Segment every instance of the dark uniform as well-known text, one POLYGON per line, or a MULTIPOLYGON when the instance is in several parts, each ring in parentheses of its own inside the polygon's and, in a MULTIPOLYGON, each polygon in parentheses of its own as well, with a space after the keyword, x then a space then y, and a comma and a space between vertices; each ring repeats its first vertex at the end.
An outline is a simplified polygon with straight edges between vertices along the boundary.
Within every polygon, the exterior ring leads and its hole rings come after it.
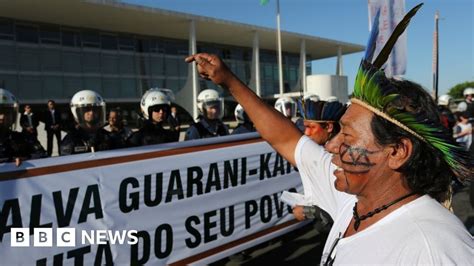
POLYGON ((163 128, 162 123, 155 124, 147 120, 144 123, 143 127, 138 131, 132 134, 129 140, 130 146, 140 146, 158 144, 171 142, 175 142, 175 134, 172 132, 163 128))
POLYGON ((25 135, 21 133, 14 131, 9 130, 8 132, 0 136, 0 163, 11 162, 15 161, 15 158, 19 158, 23 160, 43 158, 47 157, 47 153, 38 141, 34 139, 25 137, 25 135))
POLYGON ((130 129, 126 128, 123 128, 118 131, 107 131, 108 134, 110 139, 110 149, 119 149, 129 147, 129 140, 133 133, 130 129))
MULTIPOLYGON (((469 103, 465 101, 464 102, 466 105, 466 110, 463 112, 466 113, 468 117, 468 121, 470 122, 473 127, 474 125, 474 102, 471 102, 469 103)), ((468 148, 472 158, 473 157, 474 159, 474 145, 470 144, 472 145, 468 148)), ((473 138, 474 136, 474 131, 472 134, 473 138)))
POLYGON ((174 141, 179 141, 179 139, 180 131, 175 129, 178 127, 180 127, 181 123, 178 117, 178 116, 173 117, 170 113, 167 120, 170 127, 170 130, 173 134, 174 141))
POLYGON ((48 157, 47 151, 46 151, 37 138, 33 136, 27 132, 22 132, 23 139, 24 139, 28 146, 27 151, 28 149, 29 153, 28 159, 35 159, 44 158, 48 157))
POLYGON ((201 115, 200 117, 199 122, 192 124, 188 129, 185 136, 185 140, 199 139, 204 138, 208 138, 220 136, 225 136, 230 134, 227 127, 222 121, 218 120, 214 123, 210 123, 205 119, 201 115))
POLYGON ((44 112, 43 119, 45 126, 45 128, 44 128, 47 133, 47 151, 49 156, 53 155, 52 154, 53 148, 53 140, 55 136, 57 141, 58 146, 59 148, 61 141, 61 113, 56 109, 55 109, 53 114, 49 109, 44 112))
POLYGON ((467 103, 466 101, 467 107, 467 108, 465 112, 468 114, 469 118, 469 120, 471 123, 474 122, 474 102, 467 103))
POLYGON ((10 131, 0 137, 0 163, 13 162, 17 157, 24 158, 28 156, 28 152, 27 151, 28 147, 26 142, 22 136, 19 132, 10 131))
POLYGON ((92 151, 91 147, 94 147, 94 151, 102 151, 112 149, 111 140, 108 132, 103 129, 102 128, 93 133, 90 133, 79 127, 80 128, 76 128, 66 135, 62 141, 60 147, 61 155, 68 155, 84 153, 90 152, 92 151))
POLYGON ((252 132, 256 132, 256 130, 253 125, 253 123, 239 123, 237 127, 232 131, 232 135, 246 133, 252 132))
POLYGON ((464 101, 460 103, 459 102, 458 109, 459 111, 461 111, 465 113, 468 117, 470 123, 474 125, 474 102, 470 102, 464 101), (465 105, 464 108, 460 108, 464 105, 465 105), (461 110, 459 110, 459 109, 463 109, 461 110), (464 109, 465 107, 465 111, 464 109))

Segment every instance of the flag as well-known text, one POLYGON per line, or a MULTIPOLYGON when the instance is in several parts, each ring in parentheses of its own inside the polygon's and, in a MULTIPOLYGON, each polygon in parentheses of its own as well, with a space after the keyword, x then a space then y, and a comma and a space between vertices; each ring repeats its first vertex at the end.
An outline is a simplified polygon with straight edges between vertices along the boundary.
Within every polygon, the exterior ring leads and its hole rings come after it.
POLYGON ((260 4, 263 5, 269 4, 268 3, 268 1, 270 0, 260 0, 260 4))
MULTIPOLYGON (((380 9, 379 26, 379 32, 376 49, 374 55, 374 59, 376 57, 385 44, 398 23, 400 22, 404 15, 405 11, 405 0, 368 0, 369 18, 369 31, 371 31, 371 24, 378 10, 380 9)), ((389 77, 406 74, 406 45, 407 41, 405 32, 400 36, 391 53, 386 63, 382 68, 384 69, 387 76, 389 77)))

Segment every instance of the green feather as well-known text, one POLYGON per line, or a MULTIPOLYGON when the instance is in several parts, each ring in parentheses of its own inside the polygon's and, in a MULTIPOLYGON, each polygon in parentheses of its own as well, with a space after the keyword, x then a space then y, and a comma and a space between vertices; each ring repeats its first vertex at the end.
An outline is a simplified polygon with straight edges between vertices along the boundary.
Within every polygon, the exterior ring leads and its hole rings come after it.
POLYGON ((405 110, 400 110, 392 106, 391 103, 399 98, 398 94, 394 93, 394 89, 390 84, 383 71, 368 62, 363 60, 358 70, 354 86, 353 97, 366 103, 391 117, 404 125, 422 137, 422 140, 441 153, 442 157, 450 167, 454 174, 458 176, 469 176, 472 171, 470 168, 471 160, 467 152, 457 145, 440 122, 441 121, 430 121, 427 116, 419 113, 411 113, 405 110))

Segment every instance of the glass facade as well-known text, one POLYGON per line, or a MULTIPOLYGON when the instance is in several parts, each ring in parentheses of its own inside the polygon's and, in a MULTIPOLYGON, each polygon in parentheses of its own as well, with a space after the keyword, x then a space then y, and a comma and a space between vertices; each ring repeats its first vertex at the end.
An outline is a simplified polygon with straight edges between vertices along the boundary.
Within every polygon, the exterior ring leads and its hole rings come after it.
MULTIPOLYGON (((183 58, 188 55, 188 40, 174 40, 157 37, 109 32, 19 21, 0 17, 0 80, 4 87, 16 95, 22 102, 43 103, 48 99, 54 99, 59 102, 67 103, 74 93, 82 89, 90 89, 99 92, 106 100, 120 102, 136 102, 145 90, 151 87, 169 88, 176 93, 185 85, 188 73, 188 67, 183 58)), ((251 77, 252 48, 247 48, 205 43, 197 43, 198 52, 207 52, 219 54, 241 80, 249 85, 251 77)), ((261 80, 262 94, 268 97, 278 92, 278 73, 276 53, 273 51, 261 50, 261 80)), ((285 92, 289 92, 296 84, 298 78, 299 54, 283 53, 285 92)), ((213 83, 201 80, 201 89, 212 88, 218 89, 213 83)))

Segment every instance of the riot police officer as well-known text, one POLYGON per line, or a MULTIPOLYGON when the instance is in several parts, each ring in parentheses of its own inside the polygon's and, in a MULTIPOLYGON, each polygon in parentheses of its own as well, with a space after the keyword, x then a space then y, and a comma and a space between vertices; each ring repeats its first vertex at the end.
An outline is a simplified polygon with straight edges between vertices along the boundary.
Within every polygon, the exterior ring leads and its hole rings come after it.
POLYGON ((296 103, 293 99, 289 97, 284 96, 279 98, 278 98, 274 106, 276 110, 277 110, 290 120, 292 120, 301 132, 304 132, 305 128, 304 126, 304 122, 302 118, 296 116, 296 103))
POLYGON ((458 106, 457 111, 459 112, 463 112, 468 115, 469 122, 474 125, 474 88, 467 88, 463 90, 463 94, 465 98, 463 102, 459 103, 458 106))
POLYGON ((292 98, 283 96, 277 99, 274 106, 276 110, 277 110, 289 119, 293 119, 296 115, 296 103, 292 98))
POLYGON ((110 138, 107 132, 102 128, 105 123, 106 104, 104 100, 97 92, 90 90, 81 90, 74 95, 71 100, 70 106, 76 125, 64 138, 61 142, 60 149, 60 155, 67 155, 91 152, 107 150, 111 149, 110 138))
POLYGON ((224 103, 223 98, 221 98, 216 90, 210 89, 206 89, 201 92, 198 96, 197 101, 198 110, 199 110, 198 122, 192 124, 188 129, 185 136, 185 140, 189 140, 196 139, 206 138, 229 135, 228 127, 222 122, 224 103))
POLYGON ((157 144, 177 141, 176 134, 179 134, 163 128, 163 123, 167 121, 171 105, 169 97, 163 92, 158 89, 149 89, 142 97, 140 104, 142 114, 145 119, 143 127, 138 131, 133 134, 130 138, 130 146, 139 146, 157 144))
POLYGON ((16 162, 17 166, 21 163, 22 160, 41 158, 47 157, 46 151, 36 139, 31 139, 19 132, 15 131, 17 120, 19 104, 15 96, 7 90, 3 89, 0 89, 0 163, 11 162, 16 162))
POLYGON ((256 130, 252 122, 243 108, 240 104, 238 104, 235 109, 234 114, 235 118, 238 123, 238 126, 233 130, 232 135, 237 134, 252 132, 255 132, 256 130))

